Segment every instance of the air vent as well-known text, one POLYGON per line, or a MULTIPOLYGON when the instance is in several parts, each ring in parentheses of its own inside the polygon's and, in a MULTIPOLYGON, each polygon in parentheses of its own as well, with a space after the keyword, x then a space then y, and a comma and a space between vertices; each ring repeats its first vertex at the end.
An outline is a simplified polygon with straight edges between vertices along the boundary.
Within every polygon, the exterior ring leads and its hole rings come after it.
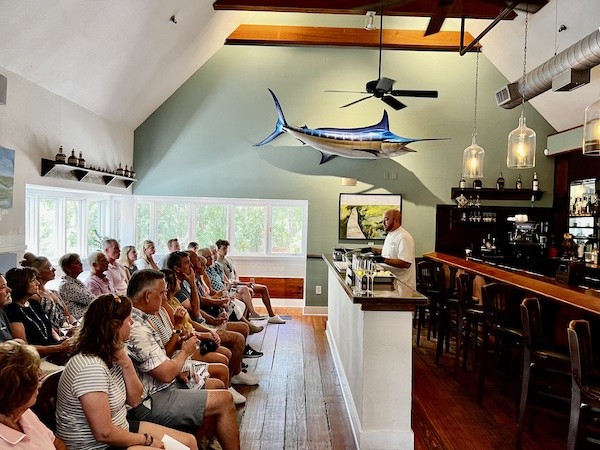
POLYGON ((521 96, 518 91, 517 83, 512 83, 503 87, 495 93, 497 105, 502 106, 520 100, 521 96))

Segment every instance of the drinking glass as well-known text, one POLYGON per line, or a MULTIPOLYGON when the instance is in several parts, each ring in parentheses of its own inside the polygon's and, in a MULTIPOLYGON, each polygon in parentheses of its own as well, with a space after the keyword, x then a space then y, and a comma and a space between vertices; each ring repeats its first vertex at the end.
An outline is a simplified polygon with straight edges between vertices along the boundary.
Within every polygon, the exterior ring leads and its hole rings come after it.
POLYGON ((363 294, 362 287, 362 281, 365 275, 365 265, 366 261, 364 260, 358 260, 357 266, 354 270, 355 274, 358 279, 358 284, 357 282, 356 290, 359 294, 363 294))
POLYGON ((373 295, 374 293, 374 287, 375 269, 375 265, 374 261, 370 260, 369 259, 366 263, 365 269, 365 273, 367 277, 367 293, 373 295), (371 287, 369 289, 369 279, 371 287))

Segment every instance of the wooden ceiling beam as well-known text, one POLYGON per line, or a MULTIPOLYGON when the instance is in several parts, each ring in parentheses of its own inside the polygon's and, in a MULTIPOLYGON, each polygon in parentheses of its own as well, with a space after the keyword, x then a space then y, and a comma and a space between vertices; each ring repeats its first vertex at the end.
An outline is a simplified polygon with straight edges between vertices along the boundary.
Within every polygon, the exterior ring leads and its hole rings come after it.
MULTIPOLYGON (((362 28, 343 28, 263 25, 241 25, 227 38, 225 43, 229 45, 295 46, 326 46, 379 48, 379 31, 368 31, 362 28)), ((460 48, 460 32, 443 31, 429 36, 423 36, 423 31, 417 30, 383 29, 383 49, 398 50, 446 51, 458 52, 460 48)), ((467 43, 473 40, 473 36, 466 32, 465 39, 467 43)), ((470 51, 477 51, 481 46, 477 45, 470 51)))
MULTIPOLYGON (((328 14, 363 15, 369 10, 379 11, 379 1, 371 0, 218 0, 213 3, 214 10, 254 11, 269 12, 286 12, 328 14)), ((455 0, 451 5, 443 8, 444 17, 475 19, 494 19, 507 4, 503 0, 455 0)), ((384 11, 385 16, 397 16, 428 17, 439 12, 439 0, 398 0, 385 2, 384 11)), ((535 3, 540 1, 545 3, 549 0, 528 0, 535 3)), ((517 15, 513 13, 505 19, 513 19, 517 15)))

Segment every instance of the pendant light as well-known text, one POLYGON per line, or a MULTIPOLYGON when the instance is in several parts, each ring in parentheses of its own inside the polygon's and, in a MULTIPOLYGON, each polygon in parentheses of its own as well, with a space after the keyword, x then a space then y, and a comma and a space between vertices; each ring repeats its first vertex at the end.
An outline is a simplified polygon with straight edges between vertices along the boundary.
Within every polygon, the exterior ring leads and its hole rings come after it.
POLYGON ((535 131, 527 127, 524 114, 525 104, 526 70, 527 45, 528 23, 528 10, 527 8, 525 18, 524 58, 523 67, 523 75, 521 83, 522 104, 521 113, 519 120, 519 126, 509 134, 508 139, 507 167, 520 169, 531 168, 535 167, 536 135, 535 131))
POLYGON ((483 167, 485 152, 483 148, 477 144, 477 117, 478 95, 478 83, 479 61, 479 51, 478 49, 476 57, 475 90, 474 109, 474 117, 472 137, 472 142, 470 146, 466 148, 463 153, 462 176, 466 178, 473 178, 478 179, 483 178, 483 167))
POLYGON ((589 156, 600 156, 600 98, 598 100, 586 108, 584 121, 583 136, 583 154, 589 156))

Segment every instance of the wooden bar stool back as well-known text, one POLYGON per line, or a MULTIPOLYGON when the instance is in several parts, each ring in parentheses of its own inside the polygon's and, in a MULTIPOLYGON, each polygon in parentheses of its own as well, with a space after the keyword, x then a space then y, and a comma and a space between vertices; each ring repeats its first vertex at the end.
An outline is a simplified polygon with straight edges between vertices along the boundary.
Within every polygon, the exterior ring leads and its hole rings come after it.
MULTIPOLYGON (((520 351, 523 340, 523 335, 519 322, 518 308, 511 298, 511 289, 510 285, 499 283, 491 283, 482 287, 483 318, 482 351, 482 362, 480 370, 477 398, 477 403, 481 403, 483 396, 488 353, 490 349, 490 337, 494 336, 494 347, 497 352, 497 366, 508 371, 510 360, 511 348, 515 347, 520 351)), ((504 390, 506 386, 506 376, 502 376, 504 390)))
POLYGON ((570 362, 568 349, 562 348, 546 339, 543 334, 542 317, 542 311, 539 299, 534 297, 524 299, 520 306, 524 345, 523 354, 521 389, 516 440, 517 448, 521 447, 522 434, 525 424, 526 417, 530 413, 530 432, 533 426, 534 412, 539 411, 554 415, 566 417, 568 411, 570 399, 570 391, 564 387, 569 385, 570 371, 570 362))
POLYGON ((567 330, 569 343, 572 379, 571 394, 571 407, 567 449, 572 450, 583 447, 583 431, 589 434, 595 434, 596 440, 600 430, 600 376, 593 363, 592 342, 589 322, 585 320, 572 320, 567 330))
POLYGON ((471 336, 472 334, 477 345, 477 331, 483 317, 483 309, 473 298, 473 282, 474 276, 466 273, 462 273, 457 276, 456 283, 458 302, 457 327, 457 333, 455 363, 455 371, 459 369, 461 349, 463 352, 463 370, 467 369, 467 359, 471 336))
POLYGON ((437 306, 440 293, 438 281, 440 265, 428 260, 424 260, 417 264, 417 269, 418 291, 427 296, 429 301, 427 305, 422 307, 417 308, 417 329, 416 342, 418 346, 420 342, 420 333, 422 325, 424 325, 426 315, 429 316, 427 339, 430 340, 432 329, 435 337, 437 331, 434 325, 437 318, 437 306))

